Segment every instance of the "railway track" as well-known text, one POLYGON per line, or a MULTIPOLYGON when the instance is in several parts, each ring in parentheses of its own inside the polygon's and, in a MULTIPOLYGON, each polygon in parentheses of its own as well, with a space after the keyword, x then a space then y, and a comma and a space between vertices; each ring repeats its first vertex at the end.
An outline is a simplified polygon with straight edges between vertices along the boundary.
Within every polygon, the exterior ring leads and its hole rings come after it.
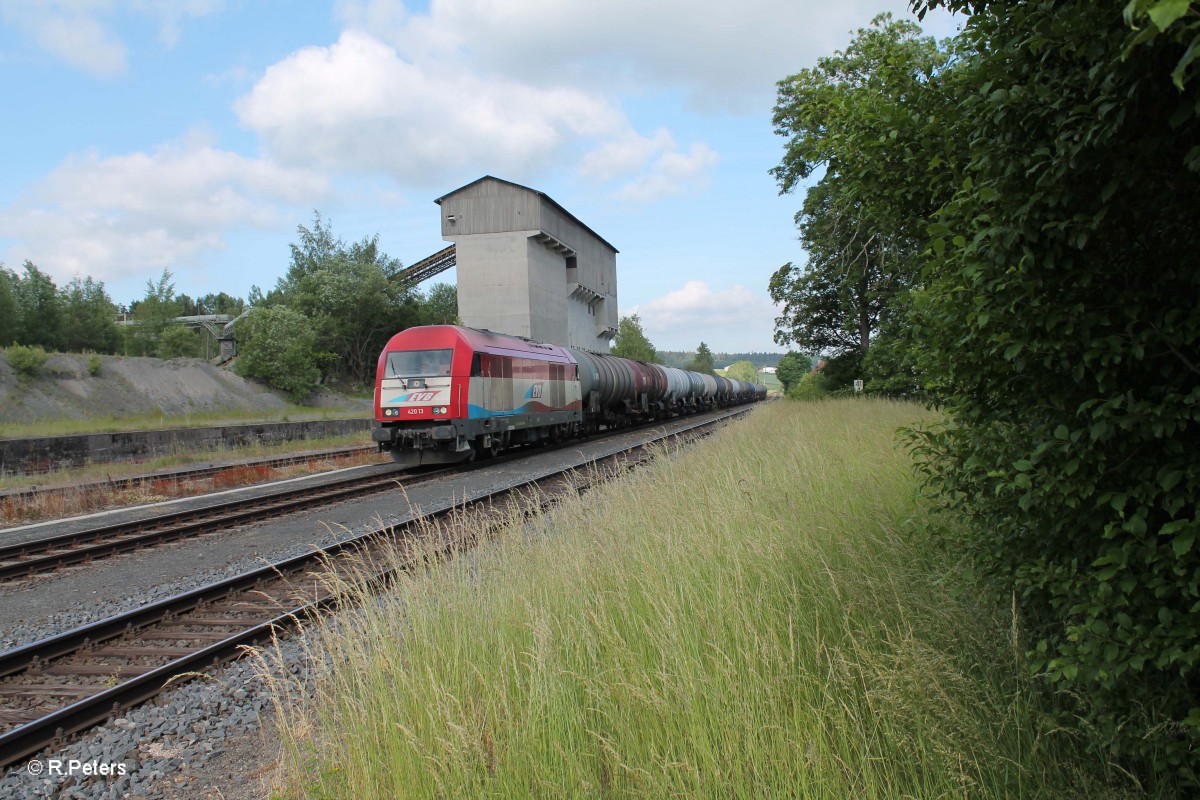
POLYGON ((451 470, 446 469, 410 475, 401 475, 398 467, 386 466, 370 474, 352 476, 316 486, 293 487, 248 499, 244 498, 143 519, 116 523, 0 547, 0 582, 17 580, 168 542, 228 529, 236 526, 375 493, 404 485, 433 479, 451 470))
POLYGON ((292 455, 238 461, 215 465, 190 467, 125 477, 112 477, 65 486, 33 487, 0 491, 0 502, 16 505, 28 503, 36 498, 57 494, 76 494, 90 492, 104 492, 111 493, 156 484, 182 484, 200 481, 243 469, 264 470, 273 470, 311 462, 343 459, 377 451, 374 443, 327 449, 292 455))
MULTIPOLYGON (((354 572, 360 582, 366 568, 372 585, 385 586, 394 571, 425 560, 430 550, 418 548, 411 561, 398 563, 390 557, 398 543, 411 541, 420 525, 461 509, 485 507, 514 492, 539 509, 552 501, 555 488, 582 488, 578 470, 651 458, 653 446, 664 441, 708 435, 718 424, 751 410, 743 407, 706 420, 691 420, 654 433, 633 447, 531 475, 515 477, 476 493, 411 513, 394 524, 305 555, 278 562, 3 653, 0 657, 0 765, 6 766, 158 694, 174 679, 240 656, 245 646, 268 641, 274 632, 342 601, 328 590, 330 572, 354 572)), ((448 537, 436 545, 439 551, 469 547, 473 542, 448 537)))

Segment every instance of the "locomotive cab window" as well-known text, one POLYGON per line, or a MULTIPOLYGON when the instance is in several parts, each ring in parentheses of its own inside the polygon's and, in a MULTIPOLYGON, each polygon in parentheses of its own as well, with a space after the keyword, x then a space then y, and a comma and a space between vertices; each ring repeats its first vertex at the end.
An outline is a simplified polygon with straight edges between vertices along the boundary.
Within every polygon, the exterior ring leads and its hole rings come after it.
POLYGON ((439 349, 437 350, 403 351, 390 352, 387 357, 386 378, 433 377, 450 376, 452 349, 439 349))

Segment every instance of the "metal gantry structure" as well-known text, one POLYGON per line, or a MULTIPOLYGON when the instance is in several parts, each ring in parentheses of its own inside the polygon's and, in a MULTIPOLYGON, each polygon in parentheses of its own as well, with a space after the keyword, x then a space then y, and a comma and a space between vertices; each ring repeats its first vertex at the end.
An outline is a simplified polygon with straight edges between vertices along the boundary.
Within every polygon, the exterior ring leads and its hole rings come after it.
POLYGON ((394 279, 406 287, 413 287, 438 274, 456 266, 456 246, 452 244, 447 247, 421 260, 397 273, 394 279))

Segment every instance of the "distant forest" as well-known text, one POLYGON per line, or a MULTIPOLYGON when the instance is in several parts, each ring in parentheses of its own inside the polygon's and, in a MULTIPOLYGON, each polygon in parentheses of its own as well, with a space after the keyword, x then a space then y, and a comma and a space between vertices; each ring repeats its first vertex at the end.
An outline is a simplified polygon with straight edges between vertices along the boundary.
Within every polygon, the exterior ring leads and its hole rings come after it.
MULTIPOLYGON (((750 353, 714 353, 714 368, 722 369, 738 361, 750 361, 758 369, 765 367, 776 367, 784 354, 780 353, 752 352, 750 353)), ((682 369, 696 358, 696 351, 670 351, 656 350, 657 357, 665 365, 682 369)))

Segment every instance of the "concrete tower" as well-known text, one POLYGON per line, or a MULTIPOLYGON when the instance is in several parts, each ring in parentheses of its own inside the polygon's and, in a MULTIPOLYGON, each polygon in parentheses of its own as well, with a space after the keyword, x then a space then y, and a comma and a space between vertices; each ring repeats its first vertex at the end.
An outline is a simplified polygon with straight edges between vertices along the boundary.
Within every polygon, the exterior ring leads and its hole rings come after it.
POLYGON ((618 251, 544 193, 488 175, 436 199, 441 209, 442 238, 455 244, 457 266, 459 315, 468 326, 606 353, 618 323, 615 257, 618 251))

